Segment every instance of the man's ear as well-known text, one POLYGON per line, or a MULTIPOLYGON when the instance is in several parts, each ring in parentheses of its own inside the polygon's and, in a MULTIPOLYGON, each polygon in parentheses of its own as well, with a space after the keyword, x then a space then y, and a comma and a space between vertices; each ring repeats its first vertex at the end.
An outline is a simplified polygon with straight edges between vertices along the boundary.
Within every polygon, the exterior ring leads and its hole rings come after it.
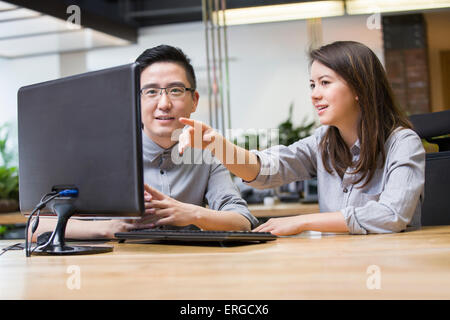
POLYGON ((193 105, 191 113, 195 112, 197 108, 199 100, 199 95, 198 91, 195 91, 193 94, 193 105))

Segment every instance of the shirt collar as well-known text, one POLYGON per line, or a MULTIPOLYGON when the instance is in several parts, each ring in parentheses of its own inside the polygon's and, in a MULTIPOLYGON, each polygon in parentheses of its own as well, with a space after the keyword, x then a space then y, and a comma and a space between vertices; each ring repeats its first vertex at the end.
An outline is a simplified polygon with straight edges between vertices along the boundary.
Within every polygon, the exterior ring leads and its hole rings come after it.
POLYGON ((159 157, 164 154, 171 154, 172 150, 176 145, 177 147, 178 142, 174 145, 171 147, 167 149, 165 149, 157 144, 150 138, 148 137, 144 131, 142 131, 142 137, 143 153, 145 154, 146 158, 152 162, 159 157))
POLYGON ((353 146, 350 149, 351 152, 353 156, 359 155, 360 153, 360 141, 361 140, 357 139, 353 146))

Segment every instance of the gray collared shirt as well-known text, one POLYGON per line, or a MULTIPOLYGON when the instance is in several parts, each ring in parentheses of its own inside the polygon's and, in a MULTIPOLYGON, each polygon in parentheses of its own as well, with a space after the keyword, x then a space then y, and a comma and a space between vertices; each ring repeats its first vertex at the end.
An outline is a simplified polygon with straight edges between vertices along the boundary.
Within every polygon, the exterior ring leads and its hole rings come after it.
MULTIPOLYGON (((320 212, 331 212, 340 211, 343 215, 350 233, 355 234, 380 233, 400 232, 409 227, 419 228, 421 224, 421 204, 424 194, 425 164, 425 153, 420 139, 416 133, 409 129, 396 129, 390 136, 385 143, 386 160, 383 166, 378 168, 369 184, 362 188, 357 188, 364 184, 364 180, 355 186, 353 182, 357 180, 358 176, 351 173, 352 169, 348 168, 342 179, 334 170, 331 175, 324 169, 319 144, 329 126, 320 126, 311 136, 296 142, 289 146, 275 146, 262 151, 251 150, 259 157, 261 164, 261 171, 255 180, 246 183, 256 188, 269 188, 279 186, 294 181, 306 180, 317 177, 318 183, 318 193, 320 212)), ((361 142, 357 141, 351 148, 354 162, 359 158, 361 142)))
POLYGON ((187 149, 181 158, 178 154, 178 143, 168 149, 164 149, 151 140, 144 132, 142 132, 143 150, 144 182, 155 188, 161 192, 179 201, 200 206, 208 205, 210 209, 220 211, 232 211, 241 214, 249 220, 253 228, 258 224, 258 220, 249 212, 246 201, 241 196, 239 190, 232 181, 229 171, 212 156, 209 151, 196 149, 187 149))

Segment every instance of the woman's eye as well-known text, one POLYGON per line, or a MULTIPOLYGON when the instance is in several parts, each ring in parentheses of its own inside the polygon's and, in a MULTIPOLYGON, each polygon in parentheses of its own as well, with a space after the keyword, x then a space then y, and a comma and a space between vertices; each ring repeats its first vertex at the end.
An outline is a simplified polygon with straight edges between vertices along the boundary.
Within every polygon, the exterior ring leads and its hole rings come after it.
POLYGON ((315 85, 311 83, 310 86, 311 89, 314 89, 315 87, 315 85))
POLYGON ((322 81, 322 85, 324 85, 324 86, 330 83, 328 82, 330 81, 322 81))

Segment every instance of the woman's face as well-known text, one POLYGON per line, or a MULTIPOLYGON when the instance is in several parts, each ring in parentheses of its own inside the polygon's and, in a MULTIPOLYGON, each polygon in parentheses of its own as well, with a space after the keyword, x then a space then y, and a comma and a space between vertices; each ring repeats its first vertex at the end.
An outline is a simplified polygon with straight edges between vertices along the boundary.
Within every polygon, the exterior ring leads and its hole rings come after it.
POLYGON ((356 95, 350 87, 336 72, 317 61, 313 61, 311 68, 311 77, 310 81, 312 102, 318 114, 320 123, 326 125, 334 126, 341 130, 349 129, 354 129, 359 121, 361 112, 356 95))

